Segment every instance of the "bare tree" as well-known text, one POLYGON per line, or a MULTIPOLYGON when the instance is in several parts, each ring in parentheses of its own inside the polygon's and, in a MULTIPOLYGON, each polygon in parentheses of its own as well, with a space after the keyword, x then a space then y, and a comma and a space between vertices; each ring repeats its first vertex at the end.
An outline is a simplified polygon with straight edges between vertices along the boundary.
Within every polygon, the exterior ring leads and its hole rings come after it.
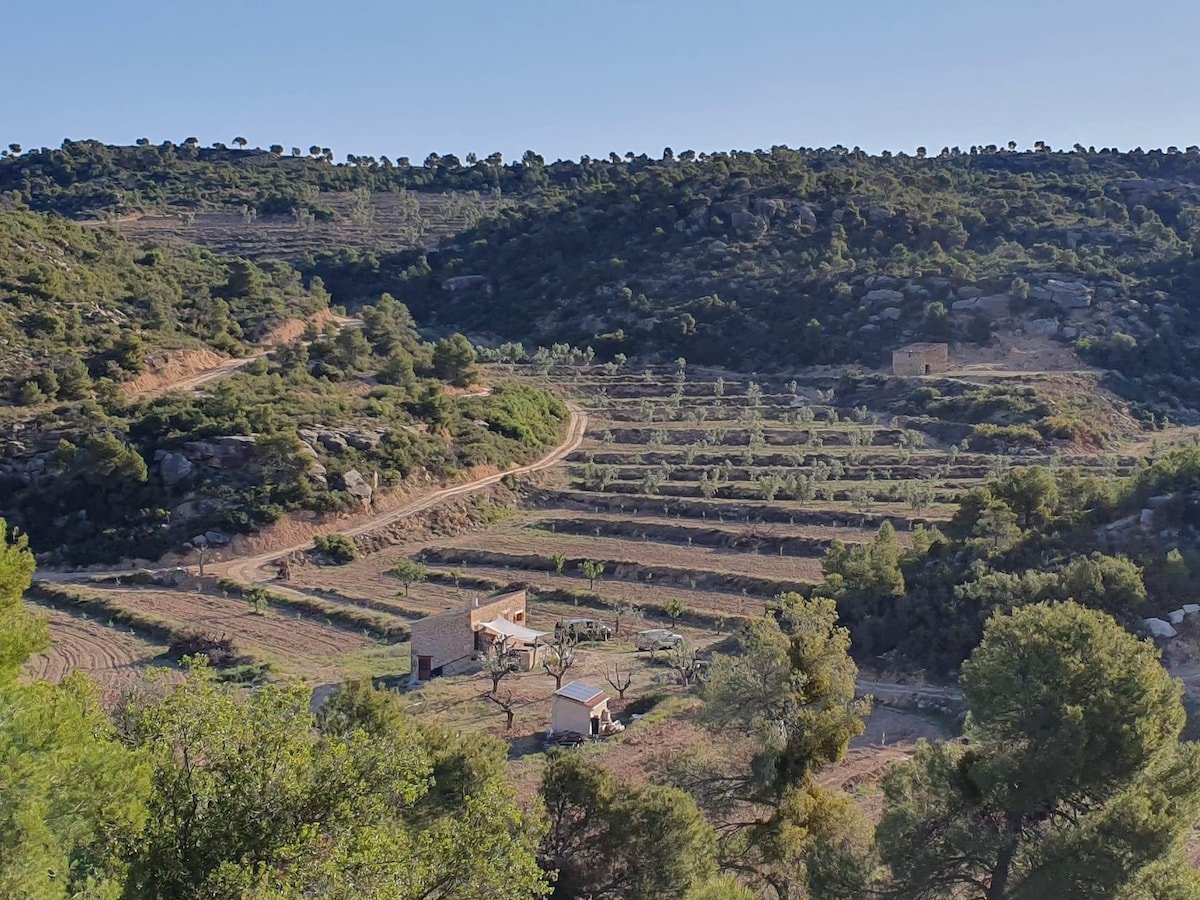
POLYGON ((640 612, 640 607, 628 601, 618 601, 612 605, 615 619, 614 623, 613 636, 620 637, 621 624, 622 618, 627 618, 635 615, 640 612))
POLYGON ((547 652, 543 662, 543 667, 547 675, 554 677, 556 684, 556 690, 561 688, 563 678, 569 669, 575 666, 577 660, 574 646, 575 642, 573 638, 569 636, 567 629, 562 629, 552 643, 547 644, 547 652))
POLYGON ((623 674, 618 662, 610 673, 607 663, 605 666, 605 679, 618 694, 619 699, 623 701, 625 691, 628 690, 632 682, 632 675, 628 670, 623 674))
POLYGON ((672 647, 668 654, 668 661, 671 666, 679 674, 682 685, 686 687, 691 685, 702 665, 698 650, 686 641, 672 647))
POLYGON ((504 677, 518 670, 516 655, 509 644, 509 638, 506 636, 492 643, 484 655, 482 660, 484 671, 490 676, 492 684, 491 696, 495 697, 500 682, 504 677))
POLYGON ((513 726, 515 713, 513 697, 510 691, 505 697, 501 698, 493 692, 485 696, 487 700, 497 705, 504 713, 506 717, 506 730, 511 730, 513 726))

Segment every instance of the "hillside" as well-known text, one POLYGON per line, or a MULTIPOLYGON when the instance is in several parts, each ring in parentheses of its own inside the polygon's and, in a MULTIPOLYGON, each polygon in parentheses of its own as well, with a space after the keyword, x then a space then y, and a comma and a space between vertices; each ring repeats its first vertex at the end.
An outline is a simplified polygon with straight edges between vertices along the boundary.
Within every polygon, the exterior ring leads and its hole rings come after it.
POLYGON ((304 286, 298 273, 284 263, 228 258, 195 248, 139 247, 108 231, 86 229, 57 217, 26 211, 0 212, 0 330, 6 350, 0 370, 0 515, 29 535, 38 550, 64 562, 115 561, 123 557, 151 558, 201 542, 218 544, 276 521, 289 512, 333 514, 357 509, 410 476, 450 476, 462 469, 529 459, 556 439, 567 413, 561 402, 532 387, 504 383, 454 399, 479 379, 472 349, 462 338, 425 343, 407 309, 388 296, 360 309, 360 322, 331 317, 319 280, 304 286), (234 357, 208 377, 191 378, 188 363, 234 357))
POLYGON ((124 147, 71 141, 0 160, 0 188, 35 209, 81 218, 108 217, 138 241, 176 239, 246 256, 284 258, 325 280, 336 301, 353 306, 391 291, 423 321, 506 340, 591 346, 600 354, 688 360, 744 370, 787 371, 818 363, 882 364, 894 346, 914 338, 985 342, 1003 322, 1055 338, 1113 373, 1111 386, 1156 414, 1193 418, 1200 385, 1192 376, 1200 343, 1193 298, 1198 269, 1192 251, 1200 235, 1200 150, 1018 149, 992 146, 879 156, 842 148, 635 156, 550 162, 529 151, 520 161, 432 154, 422 163, 352 155, 339 165, 321 148, 261 151, 169 143, 124 147))

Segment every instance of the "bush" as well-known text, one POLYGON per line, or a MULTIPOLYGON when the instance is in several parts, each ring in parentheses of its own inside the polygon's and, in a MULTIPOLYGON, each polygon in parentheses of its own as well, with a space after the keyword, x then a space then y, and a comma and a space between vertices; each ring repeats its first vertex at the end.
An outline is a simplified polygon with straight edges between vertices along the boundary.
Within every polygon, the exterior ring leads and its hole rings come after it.
POLYGON ((169 656, 181 660, 187 657, 201 655, 206 657, 210 665, 217 667, 229 666, 235 662, 236 656, 232 639, 226 635, 196 630, 188 630, 172 637, 168 647, 169 656))
POLYGON ((345 535, 335 533, 325 536, 319 536, 313 539, 317 552, 323 555, 334 565, 345 565, 358 558, 358 551, 356 546, 350 538, 345 535))

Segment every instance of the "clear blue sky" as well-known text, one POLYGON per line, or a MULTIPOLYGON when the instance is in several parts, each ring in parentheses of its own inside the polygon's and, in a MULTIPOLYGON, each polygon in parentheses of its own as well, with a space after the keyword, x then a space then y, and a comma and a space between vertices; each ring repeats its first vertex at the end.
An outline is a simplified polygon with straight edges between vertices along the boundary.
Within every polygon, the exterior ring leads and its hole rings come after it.
POLYGON ((462 0, 458 3, 313 0, 54 0, 0 0, 6 79, 0 94, 0 143, 56 147, 65 136, 128 143, 139 137, 180 141, 193 134, 206 144, 243 134, 252 145, 330 146, 340 161, 348 153, 423 158, 428 152, 518 155, 529 147, 550 158, 642 152, 844 144, 874 151, 1008 142, 1151 147, 1200 143, 1200 85, 1193 46, 1200 33, 1200 4, 1193 0, 953 0, 745 0, 739 2, 634 0, 462 0))

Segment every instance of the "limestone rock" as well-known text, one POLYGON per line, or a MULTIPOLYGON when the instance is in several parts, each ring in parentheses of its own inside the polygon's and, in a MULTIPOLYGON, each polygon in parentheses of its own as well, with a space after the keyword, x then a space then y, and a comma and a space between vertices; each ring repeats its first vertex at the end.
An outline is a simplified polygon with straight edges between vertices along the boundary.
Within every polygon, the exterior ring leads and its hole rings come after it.
POLYGON ((902 309, 895 307, 886 307, 879 314, 882 319, 894 321, 900 319, 902 315, 902 309))
POLYGON ((1060 331, 1060 325, 1057 319, 1048 318, 1031 320, 1027 325, 1026 329, 1029 334, 1051 337, 1055 336, 1060 331))
POLYGON ((755 238, 762 235, 768 229, 768 222, 763 218, 752 213, 739 210, 731 214, 731 224, 734 230, 739 236, 755 238))
POLYGON ((444 289, 451 292, 455 292, 476 286, 486 284, 487 280, 486 276, 477 274, 456 276, 445 279, 442 283, 444 289))
POLYGON ((382 441, 382 434, 377 432, 361 431, 347 429, 339 432, 349 446, 361 451, 365 450, 369 450, 377 446, 382 441))
POLYGON ((1148 618, 1142 620, 1142 624, 1151 635, 1156 638, 1172 638, 1178 635, 1177 631, 1170 623, 1158 618, 1148 618))
POLYGON ((1200 612, 1200 604, 1184 604, 1181 608, 1186 615, 1194 615, 1200 612))
POLYGON ((357 498, 365 504, 370 504, 373 494, 373 490, 361 473, 354 469, 349 469, 342 476, 344 490, 357 498))
POLYGON ((884 288, 877 288, 869 291, 865 297, 866 301, 871 302, 886 302, 892 304, 902 301, 904 299, 904 295, 901 291, 884 288))
POLYGON ((229 537, 219 531, 213 530, 205 532, 204 537, 210 545, 223 545, 229 543, 229 537))
POLYGON ((348 448, 348 442, 341 434, 334 432, 324 432, 319 435, 318 441, 331 453, 338 454, 345 452, 348 448))
POLYGON ((951 308, 953 312, 974 312, 978 304, 978 297, 971 297, 957 300, 952 303, 951 308))
POLYGON ((964 286, 957 289, 957 294, 960 299, 970 299, 977 298, 983 295, 983 291, 977 287, 971 286, 964 286))
POLYGON ((811 227, 815 227, 817 223, 816 215, 812 208, 805 204, 798 204, 794 209, 801 224, 811 227))
POLYGON ((173 486, 185 480, 191 476, 195 467, 191 460, 180 453, 166 452, 160 462, 160 475, 165 485, 173 486))
POLYGON ((1171 625, 1174 626, 1182 624, 1186 615, 1185 611, 1181 608, 1170 612, 1168 617, 1171 625))
POLYGON ((991 319, 1005 318, 1009 313, 1010 307, 1010 298, 1007 293, 986 296, 982 296, 977 299, 975 310, 982 315, 991 319))

